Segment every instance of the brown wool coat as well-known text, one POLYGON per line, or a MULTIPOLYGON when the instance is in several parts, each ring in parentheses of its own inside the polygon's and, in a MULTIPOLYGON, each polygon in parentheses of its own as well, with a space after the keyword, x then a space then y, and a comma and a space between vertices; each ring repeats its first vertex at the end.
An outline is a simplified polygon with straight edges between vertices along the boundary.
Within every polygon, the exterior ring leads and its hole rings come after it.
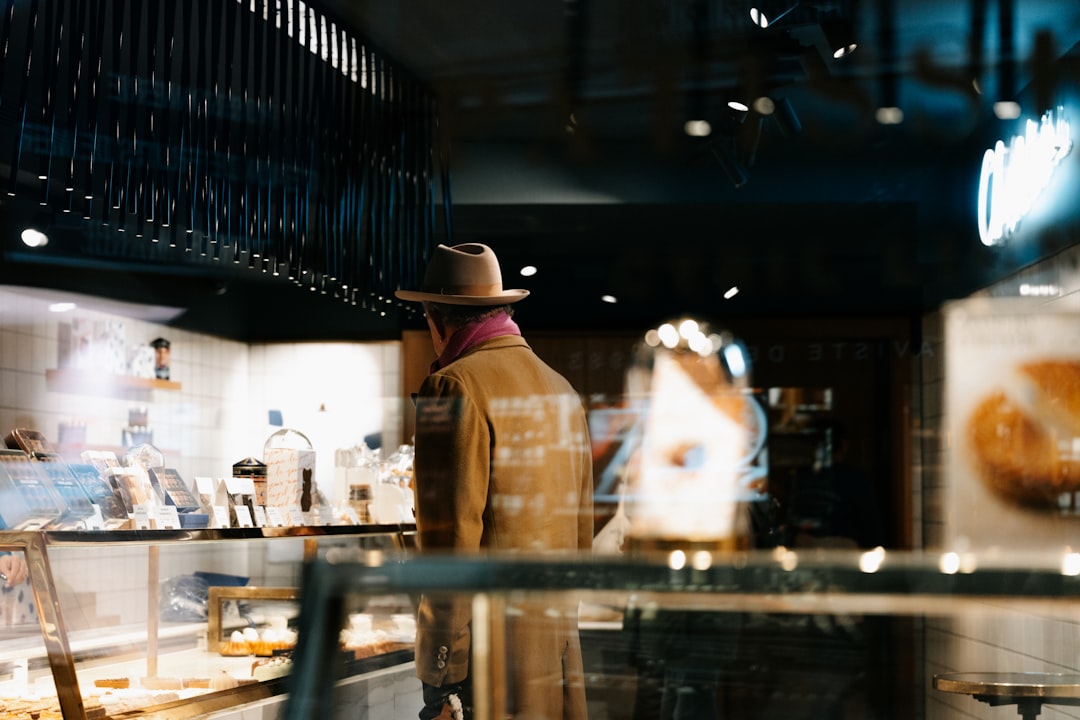
MULTIPOLYGON (((504 336, 482 342, 424 381, 417 399, 414 478, 418 539, 422 551, 588 551, 593 537, 591 452, 586 419, 579 396, 565 379, 541 361, 520 336, 504 336)), ((554 720, 586 717, 582 665, 576 622, 576 603, 538 603, 530 601, 517 604, 507 616, 506 707, 511 716, 533 720, 554 720)), ((426 683, 438 686, 461 681, 469 671, 471 627, 470 598, 448 601, 424 597, 419 610, 416 655, 417 676, 426 683)))

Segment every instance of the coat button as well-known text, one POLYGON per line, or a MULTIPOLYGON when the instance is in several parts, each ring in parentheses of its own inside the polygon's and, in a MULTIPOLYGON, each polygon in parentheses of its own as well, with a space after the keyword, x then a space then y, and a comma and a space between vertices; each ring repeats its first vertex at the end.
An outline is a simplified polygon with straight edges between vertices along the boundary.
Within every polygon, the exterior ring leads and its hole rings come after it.
POLYGON ((436 666, 438 669, 442 669, 446 667, 446 663, 445 661, 440 659, 436 662, 436 666))
POLYGON ((445 655, 448 651, 448 647, 444 645, 443 645, 438 648, 438 652, 443 655, 445 655))

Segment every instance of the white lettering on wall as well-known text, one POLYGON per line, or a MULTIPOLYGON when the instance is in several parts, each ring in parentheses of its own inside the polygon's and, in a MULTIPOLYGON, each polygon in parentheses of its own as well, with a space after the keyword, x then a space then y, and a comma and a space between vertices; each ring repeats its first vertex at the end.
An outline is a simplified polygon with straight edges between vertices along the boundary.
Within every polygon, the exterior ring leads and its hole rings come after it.
POLYGON ((1000 140, 984 153, 978 192, 978 218, 980 238, 987 247, 999 243, 1010 237, 1025 214, 1029 212, 1036 199, 1048 184, 1057 165, 1070 151, 1072 146, 1069 126, 1061 108, 1045 113, 1038 123, 1030 119, 1026 121, 1025 132, 1012 138, 1007 145, 1000 140))

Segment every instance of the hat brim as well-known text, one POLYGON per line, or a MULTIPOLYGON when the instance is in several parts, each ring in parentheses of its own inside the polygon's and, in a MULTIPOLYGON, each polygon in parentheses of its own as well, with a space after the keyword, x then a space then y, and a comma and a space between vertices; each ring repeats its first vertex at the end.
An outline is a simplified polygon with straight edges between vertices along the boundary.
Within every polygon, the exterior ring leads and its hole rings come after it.
POLYGON ((396 290, 395 295, 398 299, 417 302, 430 302, 454 305, 477 306, 491 306, 515 303, 523 299, 529 295, 529 291, 522 289, 509 289, 495 295, 487 296, 457 295, 404 290, 396 290))

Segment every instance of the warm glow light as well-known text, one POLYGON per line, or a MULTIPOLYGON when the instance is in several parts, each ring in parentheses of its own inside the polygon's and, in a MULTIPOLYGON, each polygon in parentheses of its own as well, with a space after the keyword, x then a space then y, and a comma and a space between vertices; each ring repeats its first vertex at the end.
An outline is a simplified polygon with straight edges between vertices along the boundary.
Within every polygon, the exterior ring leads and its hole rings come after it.
POLYGON ((688 340, 699 333, 699 324, 694 319, 686 319, 681 322, 678 330, 681 337, 688 340))
POLYGON ((33 248, 38 248, 46 246, 49 242, 49 238, 44 232, 31 228, 26 228, 21 233, 21 241, 27 246, 33 248))
POLYGON ((904 118, 904 113, 899 107, 891 106, 889 107, 879 107, 875 113, 875 118, 878 123, 884 125, 897 125, 902 123, 904 118))
POLYGON ((733 286, 727 290, 723 295, 724 299, 730 299, 739 293, 739 289, 737 286, 733 286))
POLYGON ((1080 575, 1080 553, 1070 552, 1063 556, 1061 571, 1063 575, 1072 576, 1080 575))
POLYGON ((531 265, 528 265, 521 268, 519 272, 521 276, 526 277, 530 277, 536 275, 537 271, 538 271, 536 267, 531 265))
POLYGON ((684 130, 685 134, 691 137, 708 137, 711 133, 711 126, 709 122, 705 120, 688 120, 684 125, 684 130))
POLYGON ((1014 101, 996 101, 993 106, 993 112, 998 119, 1005 120, 1014 120, 1020 117, 1021 111, 1020 105, 1014 101))
POLYGON ((700 550, 695 552, 692 558, 692 567, 697 570, 705 570, 712 566, 712 554, 708 551, 700 550))
POLYGON ((681 550, 675 550, 669 555, 668 562, 669 567, 674 570, 679 570, 686 566, 686 554, 681 550))
POLYGON ((789 572, 794 571, 798 566, 798 557, 796 552, 789 550, 783 546, 779 546, 774 551, 774 557, 784 571, 789 572))
POLYGON ((678 345, 679 339, 679 334, 675 327, 669 323, 665 323, 657 329, 658 336, 661 343, 669 349, 674 348, 678 345))
POLYGON ((959 571, 960 563, 960 559, 958 554, 954 552, 948 552, 943 554, 939 560, 939 568, 943 574, 955 574, 959 571))
POLYGON ((753 106, 755 111, 762 115, 772 115, 775 111, 775 102, 770 98, 765 95, 754 100, 753 106))
POLYGON ((860 555, 859 564, 860 571, 867 573, 873 573, 879 570, 884 561, 886 553, 883 547, 879 546, 860 555))

